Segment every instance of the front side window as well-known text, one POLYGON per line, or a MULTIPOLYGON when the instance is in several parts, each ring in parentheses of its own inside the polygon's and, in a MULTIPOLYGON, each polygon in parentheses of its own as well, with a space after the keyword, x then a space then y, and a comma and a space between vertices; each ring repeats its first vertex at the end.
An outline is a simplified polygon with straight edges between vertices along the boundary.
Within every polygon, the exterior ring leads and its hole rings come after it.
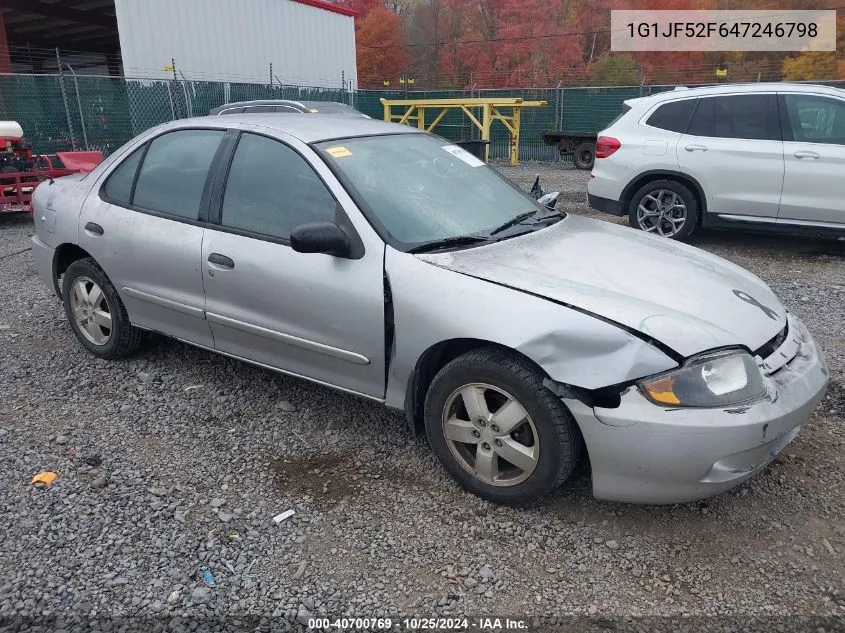
POLYGON ((401 242, 403 247, 411 247, 427 242, 465 236, 490 236, 497 227, 522 214, 542 211, 531 199, 478 159, 446 140, 433 135, 412 133, 381 136, 361 137, 325 142, 318 145, 327 161, 335 167, 364 208, 394 241, 401 242))
POLYGON ((655 112, 647 119, 646 124, 650 126, 655 127, 669 131, 682 133, 686 132, 696 101, 695 99, 687 99, 685 100, 670 102, 659 106, 655 112))
POLYGON ((131 194, 132 186, 135 176, 143 151, 143 147, 136 150, 115 169, 109 176, 104 186, 103 191, 104 195, 113 202, 127 206, 129 206, 131 201, 131 194))
POLYGON ((197 220, 203 192, 212 162, 224 132, 220 130, 201 130, 191 129, 170 132, 158 137, 152 141, 141 166, 131 204, 141 208, 187 219, 197 220))
POLYGON ((238 142, 225 187, 220 224, 225 226, 280 239, 287 239, 293 229, 302 224, 320 221, 334 221, 336 213, 336 202, 326 186, 305 159, 291 148, 277 140, 251 133, 244 133, 238 142))
POLYGON ((773 95, 761 94, 749 94, 701 98, 699 101, 688 130, 688 134, 699 136, 751 140, 780 140, 780 127, 776 100, 773 95))
POLYGON ((845 145, 845 101, 819 96, 789 94, 784 97, 793 140, 801 142, 834 144, 845 145))

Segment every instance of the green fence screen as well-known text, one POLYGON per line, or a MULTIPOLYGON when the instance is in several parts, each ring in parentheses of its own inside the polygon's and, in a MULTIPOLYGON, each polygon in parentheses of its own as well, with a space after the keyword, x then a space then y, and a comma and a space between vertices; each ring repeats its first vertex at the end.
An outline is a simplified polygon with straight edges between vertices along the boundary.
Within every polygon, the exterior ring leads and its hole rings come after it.
MULTIPOLYGON (((224 82, 140 80, 64 73, 60 75, 0 75, 0 120, 15 120, 21 124, 26 138, 38 153, 77 149, 98 149, 107 154, 149 127, 171 120, 206 115, 211 109, 228 102, 258 99, 324 100, 350 103, 366 114, 379 119, 384 115, 380 98, 436 98, 521 97, 527 100, 544 100, 549 104, 542 108, 527 108, 522 111, 520 160, 562 160, 555 148, 545 145, 542 136, 544 132, 557 130, 594 133, 606 126, 619 112, 624 100, 670 89, 674 86, 588 87, 542 89, 410 91, 395 90, 350 92, 337 89, 224 82)), ((462 112, 455 110, 446 115, 434 132, 454 141, 478 139, 479 133, 462 112)), ((491 158, 504 159, 509 157, 509 136, 503 125, 496 121, 491 131, 491 158)), ((845 82, 824 82, 843 87, 845 82)))

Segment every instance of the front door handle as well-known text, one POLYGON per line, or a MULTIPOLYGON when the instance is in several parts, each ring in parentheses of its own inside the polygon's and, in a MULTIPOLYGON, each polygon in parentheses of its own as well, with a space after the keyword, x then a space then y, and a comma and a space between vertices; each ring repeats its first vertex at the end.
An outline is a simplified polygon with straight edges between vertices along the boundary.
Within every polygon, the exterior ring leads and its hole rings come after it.
POLYGON ((208 262, 224 268, 233 269, 235 265, 234 261, 230 258, 224 255, 216 253, 211 253, 208 258, 208 262))
POLYGON ((816 159, 820 158, 820 154, 812 151, 802 150, 804 151, 798 151, 794 152, 793 156, 800 159, 808 158, 809 159, 816 159))
POLYGON ((686 151, 690 152, 697 151, 707 151, 708 148, 706 146, 697 144, 693 144, 689 145, 685 146, 686 151))
POLYGON ((104 230, 102 226, 98 224, 92 222, 88 222, 84 227, 86 231, 90 233, 98 236, 102 236, 104 234, 104 230))

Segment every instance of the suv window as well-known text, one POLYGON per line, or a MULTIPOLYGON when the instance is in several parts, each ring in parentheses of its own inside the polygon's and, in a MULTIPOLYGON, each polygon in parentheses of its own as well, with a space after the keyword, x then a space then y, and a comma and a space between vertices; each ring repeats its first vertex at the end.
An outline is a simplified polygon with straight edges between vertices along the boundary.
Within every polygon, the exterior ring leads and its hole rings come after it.
POLYGON ((836 144, 845 145, 845 101, 818 96, 790 94, 784 96, 791 134, 793 140, 803 142, 836 144))
POLYGON ((250 114, 259 113, 271 113, 275 112, 275 107, 271 105, 258 105, 254 106, 249 106, 244 108, 244 113, 250 114))
POLYGON ((103 194, 112 201, 124 205, 129 206, 131 199, 131 191, 136 172, 143 152, 143 146, 136 150, 117 167, 109 176, 103 188, 103 194))
POLYGON ((335 217, 336 203, 332 195, 313 169, 297 152, 279 141, 255 134, 244 133, 239 140, 226 183, 222 205, 221 222, 224 226, 261 234, 280 239, 287 239, 294 228, 304 223, 320 221, 333 221, 335 217))
POLYGON ((191 129, 166 133, 152 141, 140 169, 132 202, 133 206, 193 220, 197 219, 202 196, 209 170, 220 142, 224 135, 224 131, 191 129))
POLYGON ((687 133, 698 136, 758 140, 780 140, 780 128, 776 100, 773 95, 759 94, 748 94, 703 98, 699 100, 687 133))
POLYGON ((669 131, 684 133, 687 129, 696 102, 695 98, 666 103, 658 107, 656 111, 650 116, 646 122, 647 125, 669 131))

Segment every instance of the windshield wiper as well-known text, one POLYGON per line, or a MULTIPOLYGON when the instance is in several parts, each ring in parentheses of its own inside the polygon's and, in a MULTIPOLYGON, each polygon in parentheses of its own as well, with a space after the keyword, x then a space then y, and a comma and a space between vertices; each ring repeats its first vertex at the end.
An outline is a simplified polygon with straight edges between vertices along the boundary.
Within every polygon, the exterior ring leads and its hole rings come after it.
POLYGON ((499 233, 518 224, 523 221, 539 213, 540 209, 535 209, 530 211, 525 212, 518 215, 492 230, 490 233, 491 236, 499 233))
POLYGON ((488 242, 487 238, 478 236, 466 235, 446 238, 422 243, 408 250, 407 253, 422 253, 442 249, 477 244, 483 242, 488 242))

